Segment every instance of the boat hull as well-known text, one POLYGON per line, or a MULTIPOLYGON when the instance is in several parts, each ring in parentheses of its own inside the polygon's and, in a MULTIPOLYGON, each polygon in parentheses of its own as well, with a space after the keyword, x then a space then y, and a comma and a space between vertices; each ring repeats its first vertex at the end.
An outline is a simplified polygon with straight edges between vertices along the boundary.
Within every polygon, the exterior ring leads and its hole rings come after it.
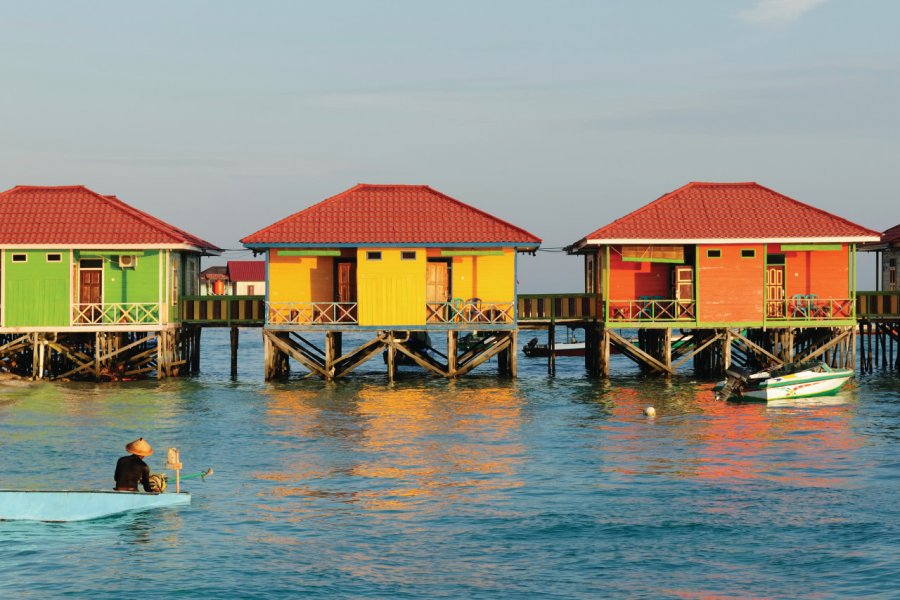
POLYGON ((27 520, 60 522, 89 520, 127 512, 190 504, 191 496, 187 493, 164 493, 160 494, 133 492, 99 491, 48 491, 0 490, 0 520, 27 520))
POLYGON ((782 381, 769 380, 768 385, 746 389, 742 393, 743 398, 766 401, 834 395, 841 389, 854 374, 849 370, 845 373, 837 371, 821 377, 805 379, 788 377, 780 378, 782 381))
MULTIPOLYGON (((769 372, 763 372, 743 378, 743 383, 736 386, 730 398, 747 400, 772 401, 800 398, 807 398, 833 395, 839 392, 854 374, 853 369, 832 369, 823 364, 791 372, 791 366, 769 372)), ((723 392, 729 380, 715 385, 714 391, 717 395, 723 392)))
MULTIPOLYGON (((582 343, 563 343, 555 345, 554 352, 556 356, 585 356, 585 345, 582 343)), ((549 348, 544 344, 536 344, 538 345, 527 346, 523 347, 523 353, 530 358, 545 357, 549 356, 550 352, 549 348)))

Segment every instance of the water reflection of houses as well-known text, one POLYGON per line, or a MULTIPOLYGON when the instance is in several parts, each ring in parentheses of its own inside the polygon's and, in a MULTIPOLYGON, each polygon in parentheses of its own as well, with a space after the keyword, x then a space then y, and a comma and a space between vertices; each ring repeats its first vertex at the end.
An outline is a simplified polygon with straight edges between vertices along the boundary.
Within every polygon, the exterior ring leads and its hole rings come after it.
POLYGON ((268 292, 266 319, 263 332, 267 380, 288 373, 291 359, 325 379, 339 378, 386 349, 389 378, 393 378, 399 352, 429 372, 447 377, 461 376, 496 355, 501 372, 516 374, 516 266, 518 253, 535 251, 542 241, 526 231, 423 185, 359 185, 285 218, 241 240, 245 246, 266 255, 268 292), (346 332, 369 332, 371 339, 345 354, 342 336, 346 332), (472 331, 491 332, 468 350, 458 351, 459 334, 472 331), (446 355, 421 341, 440 332, 447 336, 446 355), (320 348, 303 336, 316 332, 325 332, 325 348, 320 348))
POLYGON ((257 476, 275 485, 274 493, 302 511, 304 506, 319 499, 357 504, 369 510, 403 509, 428 497, 435 511, 451 502, 460 502, 471 496, 483 501, 496 489, 515 487, 518 469, 524 449, 520 441, 522 399, 514 387, 449 388, 437 395, 432 387, 388 387, 365 384, 354 392, 352 401, 340 394, 325 398, 321 393, 298 390, 272 390, 267 393, 271 426, 279 431, 285 459, 280 470, 261 473, 257 476), (355 479, 359 484, 342 484, 339 489, 327 489, 338 475, 355 479))
POLYGON ((702 479, 722 483, 737 483, 747 481, 773 481, 798 486, 839 486, 843 482, 817 474, 841 471, 835 467, 864 442, 852 427, 852 394, 836 399, 839 404, 788 406, 775 409, 761 403, 725 403, 714 400, 708 386, 697 386, 690 383, 666 386, 661 382, 654 385, 624 386, 614 388, 615 404, 611 411, 616 419, 597 425, 609 435, 603 451, 615 454, 615 458, 609 461, 617 472, 627 475, 649 474, 702 479), (641 410, 648 405, 656 405, 656 419, 645 419, 641 410), (672 446, 680 449, 673 453, 672 446))

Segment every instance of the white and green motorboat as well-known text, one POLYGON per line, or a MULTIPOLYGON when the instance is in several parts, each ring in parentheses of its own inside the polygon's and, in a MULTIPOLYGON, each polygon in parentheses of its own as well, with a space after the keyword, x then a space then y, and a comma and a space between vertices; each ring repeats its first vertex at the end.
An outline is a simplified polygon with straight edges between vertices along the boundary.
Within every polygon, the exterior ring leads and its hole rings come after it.
POLYGON ((807 361, 809 362, 790 363, 782 366, 753 373, 749 373, 735 369, 726 369, 726 380, 717 384, 713 390, 717 399, 727 399, 768 401, 833 395, 838 393, 854 374, 853 369, 835 369, 820 361, 807 361))

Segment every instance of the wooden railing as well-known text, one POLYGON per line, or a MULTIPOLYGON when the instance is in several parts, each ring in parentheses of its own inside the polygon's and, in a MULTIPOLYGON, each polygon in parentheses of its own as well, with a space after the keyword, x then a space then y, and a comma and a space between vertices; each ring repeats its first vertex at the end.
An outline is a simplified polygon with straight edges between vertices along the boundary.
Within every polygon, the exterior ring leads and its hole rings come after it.
POLYGON ((886 318, 900 318, 900 291, 863 291, 857 292, 856 309, 856 314, 858 319, 886 318))
POLYGON ((204 296, 185 296, 181 304, 182 321, 186 323, 199 324, 206 326, 263 326, 265 319, 265 296, 236 296, 206 295, 204 296))
POLYGON ((81 303, 72 305, 72 324, 78 326, 100 325, 109 326, 119 326, 159 324, 161 311, 159 303, 81 303))
MULTIPOLYGON (((357 324, 357 303, 269 303, 268 310, 263 296, 188 296, 182 303, 182 318, 183 322, 214 326, 263 326, 268 311, 271 323, 298 324, 357 324)), ((597 294, 572 293, 568 294, 519 294, 515 309, 515 319, 522 324, 562 323, 602 320, 605 314, 602 301, 597 294)), ((610 300, 609 322, 635 321, 640 322, 691 321, 695 320, 695 302, 663 299, 610 300)), ((452 301, 448 303, 427 303, 427 324, 476 323, 512 324, 512 303, 477 303, 452 301)), ((797 299, 778 301, 779 307, 767 316, 767 320, 843 320, 852 318, 852 301, 848 299, 797 299)), ((159 320, 158 305, 99 305, 84 305, 84 310, 73 309, 73 320, 76 324, 155 323, 159 320), (148 310, 141 313, 134 312, 138 306, 146 306, 148 310), (117 320, 117 316, 136 320, 117 320)), ((856 318, 900 318, 900 291, 890 292, 857 292, 856 318)))
POLYGON ((848 298, 827 298, 821 299, 813 295, 796 295, 789 299, 766 301, 766 320, 809 321, 846 320, 853 318, 853 301, 848 298))
POLYGON ((600 296, 596 294, 576 293, 572 294, 519 294, 517 300, 517 319, 519 323, 544 323, 567 322, 592 321, 602 318, 602 312, 600 296))
POLYGON ((472 299, 466 300, 456 299, 449 302, 431 302, 426 304, 426 324, 451 324, 455 323, 470 324, 486 323, 491 324, 513 324, 515 319, 513 312, 514 306, 513 302, 485 302, 478 299, 472 299))
POLYGON ((357 323, 357 303, 325 302, 267 302, 267 324, 297 324, 304 325, 327 324, 346 324, 351 325, 357 323))
POLYGON ((688 321, 692 322, 696 320, 696 303, 692 301, 654 298, 643 298, 635 300, 621 300, 609 302, 609 322, 667 322, 688 321))

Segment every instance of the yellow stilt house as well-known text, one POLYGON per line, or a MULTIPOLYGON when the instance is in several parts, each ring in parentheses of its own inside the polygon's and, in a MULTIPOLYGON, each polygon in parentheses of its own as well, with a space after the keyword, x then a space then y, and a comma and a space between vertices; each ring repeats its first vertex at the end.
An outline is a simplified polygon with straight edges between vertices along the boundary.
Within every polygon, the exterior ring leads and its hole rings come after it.
MULTIPOLYGON (((493 355, 515 347, 516 264, 518 252, 534 252, 542 241, 526 231, 425 186, 361 184, 284 219, 243 239, 244 246, 267 255, 267 319, 264 335, 267 345, 267 377, 281 374, 288 365, 284 353, 329 379, 343 374, 386 347, 390 358, 397 352, 429 370, 449 377, 461 375, 493 355), (362 330, 377 332, 372 341, 348 355, 340 356, 340 332, 362 330), (460 331, 497 332, 492 341, 458 355, 457 336, 460 331), (447 353, 429 351, 420 334, 438 331, 448 332, 447 353), (311 350, 301 332, 327 331, 325 351, 311 350)), ((507 358, 506 369, 515 372, 514 358, 507 358)))

